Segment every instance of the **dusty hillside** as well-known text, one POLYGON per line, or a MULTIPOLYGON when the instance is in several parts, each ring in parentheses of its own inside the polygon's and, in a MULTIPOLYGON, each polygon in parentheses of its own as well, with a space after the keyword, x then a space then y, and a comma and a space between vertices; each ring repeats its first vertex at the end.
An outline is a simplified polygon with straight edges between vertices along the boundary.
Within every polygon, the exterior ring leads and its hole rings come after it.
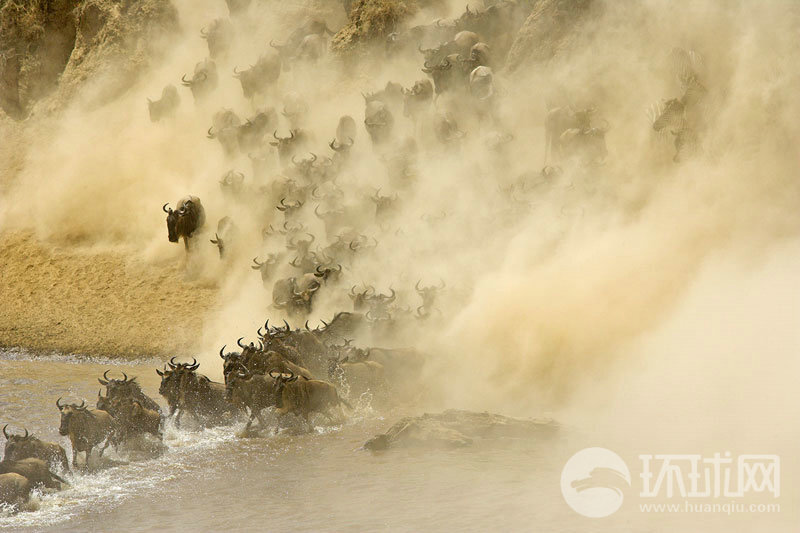
POLYGON ((88 79, 103 79, 103 86, 92 98, 95 104, 102 104, 124 91, 164 48, 163 37, 178 29, 177 12, 170 0, 113 1, 107 0, 92 0, 43 2, 32 0, 3 0, 0 4, 0 109, 11 118, 22 119, 34 111, 40 101, 44 111, 60 110, 82 88, 88 79))
POLYGON ((183 354, 199 337, 203 322, 216 298, 217 291, 215 287, 185 280, 181 263, 145 264, 131 259, 129 254, 119 251, 80 250, 67 246, 54 248, 37 243, 29 233, 5 233, 0 244, 0 345, 8 347, 20 346, 37 351, 54 351, 95 355, 129 357, 183 354))

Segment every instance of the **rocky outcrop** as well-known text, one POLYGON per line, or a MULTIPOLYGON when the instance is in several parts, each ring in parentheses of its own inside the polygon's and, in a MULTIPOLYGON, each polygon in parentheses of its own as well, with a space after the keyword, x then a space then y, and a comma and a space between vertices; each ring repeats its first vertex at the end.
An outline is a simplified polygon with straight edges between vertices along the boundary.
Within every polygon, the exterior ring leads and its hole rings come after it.
POLYGON ((571 39, 593 4, 592 0, 539 0, 517 35, 508 54, 507 65, 508 71, 513 72, 521 67, 550 59, 569 46, 571 39))
POLYGON ((56 0, 45 2, 34 0, 0 0, 0 110, 13 119, 25 119, 40 100, 47 99, 45 110, 56 109, 73 97, 89 78, 102 79, 106 84, 99 99, 113 98, 128 86, 132 78, 158 50, 159 37, 177 29, 177 12, 170 0, 78 0, 56 0))
POLYGON ((428 413, 415 417, 405 417, 391 427, 386 433, 375 436, 364 444, 364 448, 373 451, 378 451, 393 448, 456 448, 467 447, 480 440, 487 440, 539 438, 551 435, 558 429, 557 423, 550 419, 516 419, 486 412, 482 413, 451 409, 443 412, 434 414, 428 413))

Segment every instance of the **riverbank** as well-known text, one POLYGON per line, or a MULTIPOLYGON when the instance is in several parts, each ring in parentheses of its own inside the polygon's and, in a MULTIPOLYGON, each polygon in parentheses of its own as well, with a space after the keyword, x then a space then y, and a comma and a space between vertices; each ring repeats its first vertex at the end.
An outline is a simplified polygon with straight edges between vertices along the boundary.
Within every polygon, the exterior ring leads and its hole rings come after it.
POLYGON ((126 256, 123 250, 102 250, 63 246, 53 247, 37 241, 30 232, 7 232, 0 236, 0 347, 21 347, 33 352, 45 353, 56 352, 131 359, 186 354, 194 348, 209 312, 217 300, 217 287, 205 281, 189 281, 180 262, 145 263, 126 256))

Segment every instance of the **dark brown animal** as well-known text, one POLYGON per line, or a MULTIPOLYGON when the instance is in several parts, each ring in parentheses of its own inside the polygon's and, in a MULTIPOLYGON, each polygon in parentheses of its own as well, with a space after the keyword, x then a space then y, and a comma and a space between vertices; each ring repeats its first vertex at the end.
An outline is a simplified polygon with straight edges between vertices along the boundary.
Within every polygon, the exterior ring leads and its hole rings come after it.
POLYGON ((175 243, 179 242, 180 238, 184 239, 185 248, 188 253, 190 246, 189 239, 205 225, 205 212, 199 198, 195 196, 187 196, 178 201, 178 209, 174 211, 167 208, 168 204, 164 204, 161 209, 168 215, 166 220, 168 231, 168 237, 169 241, 175 243))
POLYGON ((51 468, 59 467, 64 471, 69 471, 69 465, 64 448, 56 443, 43 441, 33 435, 29 435, 27 428, 24 435, 16 435, 7 433, 7 423, 3 428, 3 434, 7 440, 4 452, 4 460, 19 460, 27 458, 36 458, 47 462, 51 468))
POLYGON ((87 409, 83 401, 80 406, 75 404, 60 405, 61 397, 55 402, 61 414, 61 421, 59 429, 59 433, 70 438, 72 449, 72 465, 77 467, 77 453, 85 452, 87 466, 93 448, 104 442, 103 446, 100 450, 100 457, 110 443, 110 439, 114 432, 114 421, 110 414, 104 411, 95 409, 91 410, 87 409))

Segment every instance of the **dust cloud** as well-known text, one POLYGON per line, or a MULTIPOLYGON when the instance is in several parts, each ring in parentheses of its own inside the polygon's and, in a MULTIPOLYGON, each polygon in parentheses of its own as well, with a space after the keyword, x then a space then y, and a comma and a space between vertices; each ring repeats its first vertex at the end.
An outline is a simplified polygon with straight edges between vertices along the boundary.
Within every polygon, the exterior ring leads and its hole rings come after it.
MULTIPOLYGON (((536 10, 574 22, 545 60, 521 62, 511 72, 494 56, 494 109, 485 114, 470 96, 444 94, 415 122, 394 108, 392 140, 375 146, 364 127, 364 94, 381 90, 389 80, 408 88, 423 78, 422 57, 414 47, 386 60, 383 42, 359 48, 357 59, 326 53, 319 61, 292 64, 265 94, 247 101, 232 71, 252 65, 308 17, 321 18, 335 31, 347 21, 339 2, 253 3, 247 17, 231 19, 236 33, 228 55, 216 60, 220 84, 205 101, 196 102, 180 82, 209 52, 198 30, 228 13, 223 1, 176 0, 182 32, 172 38, 161 59, 110 104, 98 105, 92 100, 106 80, 93 78, 72 105, 53 118, 30 118, 24 164, 14 176, 0 211, 2 228, 33 231, 44 242, 100 253, 112 251, 142 262, 182 264, 186 282, 217 285, 216 301, 186 353, 197 354, 209 376, 219 377, 218 349, 244 335, 251 340, 265 319, 315 325, 353 307, 347 292, 370 285, 383 294, 396 290, 395 324, 389 332, 362 335, 357 344, 413 346, 429 354, 425 373, 430 402, 522 414, 561 409, 568 416, 577 404, 614 405, 621 377, 648 384, 653 406, 668 396, 697 362, 711 390, 724 390, 731 373, 741 379, 759 367, 782 373, 794 360, 782 344, 794 332, 754 285, 747 289, 757 302, 712 297, 737 293, 753 275, 769 286, 771 270, 789 279, 798 254, 775 251, 796 239, 800 221, 798 167, 800 69, 796 52, 800 7, 790 2, 535 2, 536 10), (333 258, 345 268, 339 281, 322 286, 309 317, 290 317, 272 306, 272 284, 298 272, 290 266, 276 184, 287 177, 303 182, 292 164, 282 165, 269 142, 298 126, 309 133, 309 142, 296 158, 335 157, 328 145, 342 115, 352 115, 357 126, 353 148, 336 176, 345 220, 338 226, 364 236, 354 251, 333 258), (601 165, 550 159, 562 172, 546 175, 544 122, 549 107, 594 108, 593 123, 604 128, 608 153, 601 165), (692 67, 706 92, 699 104, 696 149, 676 163, 673 134, 654 132, 646 110, 682 93, 673 58, 676 47, 691 53, 692 67), (227 157, 217 141, 205 137, 215 111, 229 107, 243 120, 272 107, 279 117, 259 150, 227 157), (168 242, 161 205, 190 194, 200 197, 208 219, 192 254, 168 242), (166 83, 178 86, 181 103, 174 117, 151 123, 145 98, 157 99, 166 83), (238 230, 222 261, 210 240, 221 217, 231 216, 238 230), (446 284, 427 319, 414 316, 421 302, 413 288, 419 279, 425 285, 446 284), (455 120, 463 135, 445 145, 434 133, 434 110, 455 120), (282 254, 280 265, 265 283, 250 266, 274 252, 282 254), (380 187, 380 195, 398 197, 394 210, 376 217, 373 196, 380 187), (231 170, 245 174, 241 191, 222 190, 220 180, 231 170), (308 110, 293 125, 282 113, 295 99, 308 110), (737 338, 759 351, 757 360, 743 352, 737 338), (262 159, 267 168, 256 175, 250 155, 262 159), (712 298, 700 316, 696 294, 712 298), (568 9, 571 4, 583 6, 579 16, 568 9), (751 319, 758 328, 737 328, 751 319)), ((331 211, 333 181, 315 178, 323 201, 308 196, 289 226, 303 225, 315 238, 314 250, 337 241, 313 210, 331 211)), ((462 15, 465 5, 453 2, 418 11, 414 24, 462 15)))

